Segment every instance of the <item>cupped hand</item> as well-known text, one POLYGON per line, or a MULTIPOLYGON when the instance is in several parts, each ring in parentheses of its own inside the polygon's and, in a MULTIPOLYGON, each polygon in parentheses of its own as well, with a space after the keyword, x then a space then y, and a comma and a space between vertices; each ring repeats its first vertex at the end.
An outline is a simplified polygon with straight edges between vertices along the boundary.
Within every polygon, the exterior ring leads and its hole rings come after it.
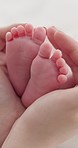
MULTIPOLYGON (((54 147, 77 134, 78 134, 78 87, 77 87, 66 90, 61 90, 55 91, 44 96, 43 96, 33 103, 23 114, 14 124, 12 129, 9 134, 2 147, 3 148, 12 148, 10 147, 18 148, 16 147, 23 148, 28 147, 35 148, 33 147, 41 148, 54 147)), ((64 48, 62 48, 63 44, 63 42, 60 43, 56 43, 55 38, 53 35, 53 40, 51 38, 51 44, 54 39, 54 46, 62 50, 64 49, 65 58, 72 69, 73 70, 76 82, 76 84, 78 84, 77 77, 75 72, 77 72, 77 65, 76 60, 78 59, 75 59, 74 54, 78 50, 76 49, 78 48, 74 48, 71 53, 71 48, 69 52, 67 46, 64 48), (75 69, 74 71, 74 67, 75 65, 75 69), (69 57, 69 61, 68 59, 69 57)), ((65 39, 66 43, 67 41, 67 36, 65 39)), ((68 46, 70 44, 72 42, 68 42, 68 46)), ((76 47, 76 44, 74 44, 74 46, 76 47)), ((68 47, 73 47, 71 46, 70 46, 68 47)), ((50 40, 49 36, 48 37, 50 40)))
POLYGON ((49 40, 56 49, 60 49, 63 53, 63 55, 66 61, 71 68, 72 69, 75 81, 76 84, 78 84, 78 42, 71 37, 61 31, 60 32, 57 28, 53 27, 49 27, 47 30, 47 36, 49 40))
POLYGON ((11 128, 14 123, 21 115, 24 111, 25 110, 24 107, 21 102, 20 99, 14 91, 14 90, 9 80, 8 73, 6 65, 6 56, 4 52, 0 52, 0 148, 1 146, 8 134, 11 128))
POLYGON ((23 148, 47 148, 52 147, 54 148, 60 144, 71 138, 77 134, 78 134, 78 87, 76 87, 71 89, 65 90, 61 90, 55 91, 44 96, 43 96, 38 100, 31 105, 23 114, 15 123, 13 127, 3 145, 2 148, 12 148, 10 147, 18 148, 16 147, 23 148))

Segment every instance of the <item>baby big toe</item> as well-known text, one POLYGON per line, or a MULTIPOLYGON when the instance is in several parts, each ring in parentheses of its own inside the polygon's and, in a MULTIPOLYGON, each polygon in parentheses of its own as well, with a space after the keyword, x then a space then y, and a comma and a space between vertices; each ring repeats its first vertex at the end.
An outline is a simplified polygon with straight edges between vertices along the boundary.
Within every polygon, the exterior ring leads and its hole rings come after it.
POLYGON ((45 28, 41 27, 38 27, 34 29, 34 32, 33 39, 35 42, 36 43, 40 45, 43 43, 46 37, 46 32, 45 28))
POLYGON ((44 58, 48 58, 49 60, 52 50, 52 46, 51 45, 47 43, 43 43, 40 47, 39 53, 38 53, 40 57, 44 58))

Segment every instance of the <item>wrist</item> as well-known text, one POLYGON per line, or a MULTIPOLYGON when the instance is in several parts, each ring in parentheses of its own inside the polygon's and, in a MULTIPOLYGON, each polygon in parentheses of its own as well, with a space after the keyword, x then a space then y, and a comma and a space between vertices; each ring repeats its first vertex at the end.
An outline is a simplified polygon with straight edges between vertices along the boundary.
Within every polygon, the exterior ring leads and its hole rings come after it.
POLYGON ((20 148, 48 148, 50 147, 55 148, 54 142, 52 142, 52 137, 51 139, 51 143, 49 143, 48 137, 49 139, 48 135, 45 136, 40 130, 39 131, 37 126, 34 126, 33 122, 32 121, 30 122, 31 121, 26 119, 28 118, 21 118, 17 120, 13 126, 11 131, 4 143, 2 147, 3 148, 15 148, 19 147, 20 148))

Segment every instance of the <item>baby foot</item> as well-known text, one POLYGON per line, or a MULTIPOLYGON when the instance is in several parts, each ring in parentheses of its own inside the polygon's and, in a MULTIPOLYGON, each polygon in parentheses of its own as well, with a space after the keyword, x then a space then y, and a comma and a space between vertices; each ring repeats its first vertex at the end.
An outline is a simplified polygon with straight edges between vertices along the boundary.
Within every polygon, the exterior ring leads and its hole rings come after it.
POLYGON ((65 61, 62 57, 62 54, 60 50, 55 50, 55 52, 54 52, 52 57, 50 58, 51 53, 52 49, 51 45, 47 43, 43 43, 40 47, 40 49, 37 56, 36 57, 33 61, 31 67, 31 77, 29 81, 25 91, 22 97, 22 101, 25 106, 28 107, 30 104, 43 95, 52 91, 58 89, 62 88, 64 84, 64 88, 65 88, 69 87, 69 83, 67 83, 68 79, 69 70, 67 65, 65 61))
POLYGON ((36 56, 38 52, 40 46, 44 41, 46 36, 46 32, 44 28, 40 27, 34 29, 32 25, 28 24, 26 24, 25 27, 21 25, 16 28, 17 27, 13 27, 11 30, 11 32, 8 32, 6 35, 6 51, 7 65, 8 71, 10 78, 11 81, 17 93, 21 96, 23 93, 28 82, 30 75, 30 67, 33 60, 36 56))
POLYGON ((55 27, 49 27, 47 30, 47 36, 52 45, 57 49, 58 48, 62 51, 63 57, 71 69, 70 70, 72 74, 72 78, 71 80, 72 82, 71 85, 72 83, 71 87, 75 86, 78 82, 78 65, 77 67, 78 63, 78 42, 76 41, 71 37, 65 34, 64 32, 60 31, 55 27))

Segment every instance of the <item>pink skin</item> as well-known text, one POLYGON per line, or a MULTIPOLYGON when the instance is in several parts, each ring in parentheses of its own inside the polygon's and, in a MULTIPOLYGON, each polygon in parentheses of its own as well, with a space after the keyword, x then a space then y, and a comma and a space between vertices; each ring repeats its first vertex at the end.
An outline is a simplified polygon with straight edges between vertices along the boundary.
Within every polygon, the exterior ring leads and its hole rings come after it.
POLYGON ((71 68, 73 72, 74 83, 77 84, 78 82, 78 42, 76 41, 71 37, 64 33, 60 31, 55 27, 49 27, 47 30, 47 36, 49 40, 56 49, 58 49, 58 48, 62 51, 64 59, 65 59, 67 63, 71 68))
POLYGON ((43 43, 45 39, 46 35, 46 32, 44 28, 39 28, 33 29, 33 26, 28 24, 24 27, 22 26, 18 26, 16 29, 15 27, 11 29, 11 32, 8 32, 6 36, 6 40, 7 44, 6 45, 7 65, 10 78, 11 81, 16 91, 19 95, 22 95, 22 101, 24 105, 24 106, 28 107, 30 105, 37 99, 43 95, 51 91, 62 88, 67 88, 71 87, 71 85, 69 81, 69 75, 71 75, 70 69, 69 68, 65 61, 62 57, 62 55, 61 51, 57 50, 56 49, 51 58, 50 57, 52 50, 52 46, 48 43, 43 43))
POLYGON ((21 96, 23 93, 30 77, 30 67, 33 60, 36 56, 38 52, 40 46, 44 41, 46 36, 46 32, 44 28, 40 27, 34 29, 32 25, 28 24, 26 24, 25 27, 21 25, 20 24, 17 28, 15 27, 12 28, 11 31, 6 34, 6 52, 7 66, 10 78, 11 81, 14 87, 14 88, 19 96, 21 96))
POLYGON ((43 95, 57 89, 64 88, 69 88, 71 86, 68 80, 69 78, 70 69, 69 68, 65 61, 62 57, 62 54, 60 50, 56 50, 53 54, 53 55, 50 59, 50 57, 52 50, 52 46, 48 43, 43 43, 40 47, 39 53, 38 54, 34 60, 33 61, 31 67, 31 77, 29 81, 25 91, 22 97, 22 101, 25 106, 27 107, 32 104, 35 100, 39 98, 43 95))
POLYGON ((78 47, 78 42, 76 41, 71 37, 60 31, 55 27, 49 27, 47 30, 47 36, 49 40, 54 47, 55 49, 59 49, 58 48, 62 51, 63 57, 67 63, 70 68, 71 66, 71 75, 69 75, 69 78, 71 78, 70 84, 71 82, 71 88, 73 85, 74 87, 77 82, 77 79, 78 75, 77 77, 78 67, 77 63, 78 59, 78 51, 77 53, 78 49, 77 51, 78 47), (75 59, 75 62, 72 60, 75 59))

